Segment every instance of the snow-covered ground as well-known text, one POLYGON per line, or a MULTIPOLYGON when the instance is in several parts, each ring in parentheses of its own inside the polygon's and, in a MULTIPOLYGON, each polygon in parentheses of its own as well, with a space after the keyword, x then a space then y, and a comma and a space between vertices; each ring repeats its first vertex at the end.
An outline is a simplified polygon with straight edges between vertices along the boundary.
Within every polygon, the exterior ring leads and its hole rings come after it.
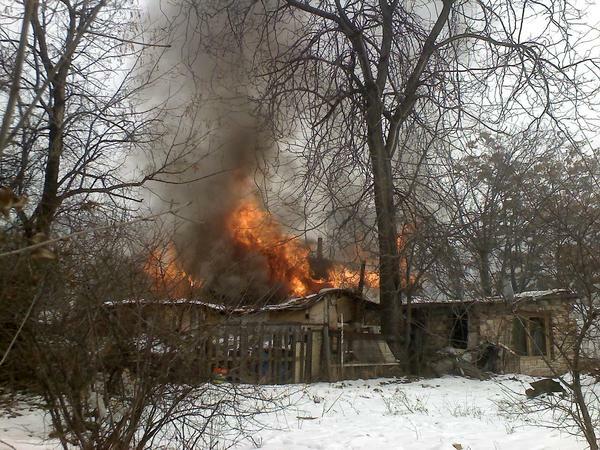
MULTIPOLYGON (((510 391, 522 393, 527 386, 528 377, 501 376, 489 381, 480 381, 448 376, 441 378, 410 381, 391 379, 363 380, 268 388, 280 392, 288 391, 291 405, 283 411, 262 416, 246 438, 234 445, 235 449, 295 450, 314 449, 403 449, 418 450, 422 449, 475 450, 485 449, 532 450, 576 450, 588 448, 584 441, 568 434, 536 425, 541 416, 512 417, 505 414, 503 406, 510 391)), ((0 419, 0 449, 57 449, 57 442, 46 439, 50 428, 45 422, 43 412, 24 402, 19 402, 19 407, 13 406, 11 417, 5 414, 0 419)), ((162 448, 177 449, 171 443, 162 448)))
POLYGON ((19 395, 12 398, 2 394, 2 401, 0 405, 0 450, 11 450, 15 449, 22 450, 45 449, 52 449, 57 448, 57 443, 47 442, 47 436, 52 430, 44 412, 38 403, 33 399, 19 395))
POLYGON ((255 436, 256 446, 247 443, 238 447, 242 449, 259 448, 271 450, 280 449, 296 450, 305 449, 405 449, 409 450, 432 449, 453 449, 571 450, 588 448, 584 442, 564 433, 532 425, 533 417, 509 418, 502 410, 502 404, 507 401, 509 391, 523 393, 529 378, 504 376, 491 381, 479 381, 456 377, 427 379, 405 384, 390 380, 349 381, 330 384, 321 383, 310 386, 303 402, 299 402, 294 410, 288 410, 284 416, 272 417, 270 423, 278 430, 265 430, 255 436))

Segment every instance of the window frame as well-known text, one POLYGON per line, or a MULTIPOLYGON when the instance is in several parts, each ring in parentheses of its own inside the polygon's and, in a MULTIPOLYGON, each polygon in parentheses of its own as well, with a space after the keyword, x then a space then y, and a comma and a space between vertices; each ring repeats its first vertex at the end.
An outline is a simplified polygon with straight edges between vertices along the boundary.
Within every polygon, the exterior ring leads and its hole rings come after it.
POLYGON ((521 357, 552 357, 553 346, 552 345, 551 314, 548 312, 533 312, 521 311, 516 314, 513 319, 513 328, 511 337, 513 350, 521 357), (534 329, 535 323, 541 323, 542 325, 545 347, 544 349, 539 349, 535 346, 534 329), (515 327, 514 323, 518 323, 521 328, 524 335, 526 352, 525 353, 519 348, 517 348, 515 327))

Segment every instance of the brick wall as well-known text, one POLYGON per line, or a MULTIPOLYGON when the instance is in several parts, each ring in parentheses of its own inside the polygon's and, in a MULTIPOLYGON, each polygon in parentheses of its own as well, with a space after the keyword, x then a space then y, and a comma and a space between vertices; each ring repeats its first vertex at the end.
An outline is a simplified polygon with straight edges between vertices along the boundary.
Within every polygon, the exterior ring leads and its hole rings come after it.
MULTIPOLYGON (((553 374, 552 368, 558 373, 564 373, 568 367, 562 356, 565 351, 568 355, 571 344, 570 333, 574 324, 570 314, 572 306, 570 302, 559 299, 546 299, 533 302, 523 302, 514 312, 511 304, 503 303, 476 303, 467 305, 469 323, 468 336, 468 348, 474 348, 487 341, 501 346, 497 368, 506 373, 521 373, 536 376, 548 376, 553 374), (551 352, 546 356, 519 356, 514 352, 513 333, 513 320, 516 315, 529 315, 545 317, 549 325, 551 352)), ((437 304, 413 310, 413 320, 425 324, 424 336, 418 337, 424 344, 422 350, 424 359, 434 358, 437 351, 449 346, 454 322, 454 313, 466 305, 441 305, 437 304)))
POLYGON ((521 356, 514 354, 507 350, 503 352, 501 364, 505 372, 517 372, 534 376, 550 376, 555 373, 564 373, 567 369, 567 363, 561 355, 570 353, 569 349, 571 345, 569 334, 573 325, 570 315, 571 303, 559 300, 544 300, 521 305, 515 312, 511 311, 509 305, 497 304, 485 304, 477 305, 476 310, 479 318, 477 322, 480 341, 488 340, 488 341, 501 344, 509 349, 515 349, 512 340, 512 325, 515 315, 539 315, 547 318, 550 322, 550 335, 551 353, 546 356, 521 356))

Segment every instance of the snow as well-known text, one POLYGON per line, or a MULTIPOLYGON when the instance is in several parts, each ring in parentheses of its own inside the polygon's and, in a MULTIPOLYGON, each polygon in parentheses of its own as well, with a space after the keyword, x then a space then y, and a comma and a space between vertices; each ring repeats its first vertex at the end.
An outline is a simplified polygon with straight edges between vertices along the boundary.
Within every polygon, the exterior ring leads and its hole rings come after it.
POLYGON ((576 295, 576 293, 569 289, 560 288, 558 289, 543 290, 533 291, 526 291, 514 294, 515 298, 536 298, 549 296, 554 295, 561 295, 568 296, 572 297, 576 295))
POLYGON ((45 412, 40 408, 38 403, 32 399, 19 395, 8 404, 2 402, 0 405, 0 450, 8 450, 14 448, 19 450, 46 449, 51 449, 58 448, 57 443, 47 445, 46 443, 48 434, 53 430, 46 418, 45 412))
POLYGON ((577 297, 576 293, 569 289, 559 288, 555 289, 532 291, 525 291, 514 294, 514 299, 510 300, 502 296, 491 296, 478 298, 464 299, 459 299, 443 297, 439 298, 433 298, 421 296, 415 296, 411 298, 411 303, 416 305, 419 304, 430 304, 434 305, 443 304, 460 304, 483 303, 503 303, 509 301, 536 301, 553 297, 564 300, 572 300, 577 297))
MULTIPOLYGON (((541 450, 545 449, 578 450, 587 448, 584 441, 566 433, 536 425, 552 416, 541 414, 516 417, 507 414, 503 407, 511 392, 522 394, 532 377, 504 375, 487 381, 481 381, 449 376, 408 382, 402 379, 357 380, 332 383, 317 383, 305 386, 276 386, 264 388, 278 394, 289 393, 290 406, 283 411, 262 415, 249 431, 248 436, 233 447, 239 450, 261 449, 268 450, 368 449, 453 450, 457 448, 476 450, 488 449, 493 450, 541 450)), ((57 442, 46 438, 49 428, 42 411, 21 401, 20 417, 0 416, 0 450, 4 450, 9 444, 18 449, 58 449, 57 442)))
MULTIPOLYGON (((355 292, 349 289, 341 288, 325 288, 316 293, 310 294, 303 297, 296 297, 290 298, 281 303, 258 306, 246 305, 239 305, 234 307, 191 299, 184 298, 174 299, 127 299, 116 301, 108 301, 104 302, 104 306, 111 307, 126 305, 137 305, 141 306, 146 305, 190 305, 201 306, 218 311, 218 312, 240 314, 249 314, 264 311, 274 311, 290 309, 299 309, 311 306, 315 302, 321 301, 326 294, 352 294, 356 296, 355 292)), ((364 296, 359 296, 366 302, 377 304, 374 300, 364 296)))
MULTIPOLYGON (((517 420, 504 414, 499 407, 511 391, 523 393, 531 378, 520 376, 516 378, 505 376, 488 381, 481 381, 455 377, 428 379, 405 384, 392 380, 347 381, 331 384, 321 383, 310 386, 301 402, 296 403, 295 409, 288 409, 284 416, 270 417, 271 430, 266 430, 253 437, 263 450, 354 449, 404 449, 417 450, 442 449, 454 450, 453 444, 459 444, 464 449, 480 449, 539 450, 546 449, 577 450, 587 448, 584 442, 566 433, 533 425, 530 418, 524 417, 517 420)), ((247 450, 257 447, 250 442, 235 448, 247 450)))

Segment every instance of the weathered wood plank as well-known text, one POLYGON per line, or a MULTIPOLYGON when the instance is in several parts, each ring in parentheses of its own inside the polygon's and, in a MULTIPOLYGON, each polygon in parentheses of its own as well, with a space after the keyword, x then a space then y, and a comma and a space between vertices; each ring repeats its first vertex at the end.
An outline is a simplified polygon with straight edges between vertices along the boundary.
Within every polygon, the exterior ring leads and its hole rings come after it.
POLYGON ((299 366, 299 372, 298 370, 299 375, 298 379, 293 380, 296 382, 306 382, 306 363, 305 356, 306 344, 307 338, 305 330, 300 330, 299 335, 300 335, 299 356, 298 362, 299 366))
POLYGON ((288 383, 294 383, 296 375, 297 361, 297 356, 296 354, 298 338, 298 332, 297 328, 290 328, 290 339, 289 360, 288 379, 285 381, 288 383))
POLYGON ((275 357, 275 352, 276 330, 269 334, 269 342, 268 363, 268 367, 269 377, 268 384, 274 384, 275 380, 275 363, 274 365, 275 357))
POLYGON ((248 365, 249 348, 248 329, 244 327, 240 329, 239 352, 240 356, 239 363, 239 382, 247 382, 248 378, 248 374, 249 370, 248 365))
POLYGON ((307 370, 305 376, 305 382, 310 383, 312 382, 312 362, 313 356, 312 358, 313 350, 313 331, 308 329, 307 333, 307 337, 306 362, 307 362, 306 366, 307 370))

